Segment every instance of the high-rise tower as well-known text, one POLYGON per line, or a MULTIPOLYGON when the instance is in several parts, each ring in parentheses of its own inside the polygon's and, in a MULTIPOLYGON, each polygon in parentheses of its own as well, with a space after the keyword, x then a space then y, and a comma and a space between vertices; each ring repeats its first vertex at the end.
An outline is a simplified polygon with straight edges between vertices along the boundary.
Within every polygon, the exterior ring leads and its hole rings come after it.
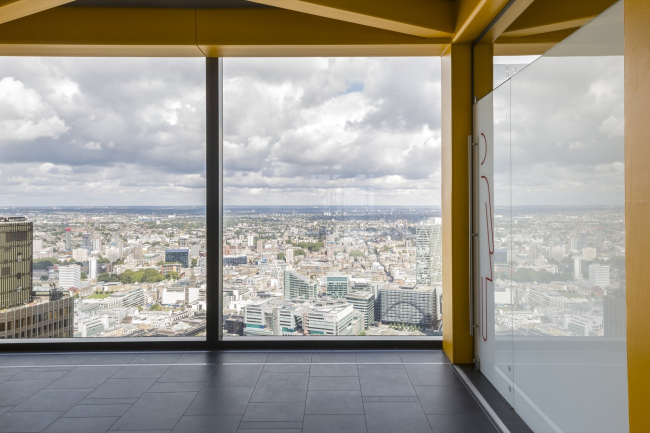
POLYGON ((442 284, 442 245, 441 218, 434 218, 429 220, 423 221, 416 227, 416 282, 419 284, 427 285, 442 284))
POLYGON ((19 306, 29 302, 32 289, 32 258, 33 224, 22 217, 0 218, 0 309, 4 309, 19 306))

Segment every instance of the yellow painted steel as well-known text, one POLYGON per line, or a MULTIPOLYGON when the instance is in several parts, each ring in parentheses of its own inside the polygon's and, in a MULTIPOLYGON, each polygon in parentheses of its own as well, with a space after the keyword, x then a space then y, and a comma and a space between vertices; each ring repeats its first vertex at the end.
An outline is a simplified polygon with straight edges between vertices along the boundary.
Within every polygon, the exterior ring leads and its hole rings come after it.
POLYGON ((195 9, 111 8, 75 8, 56 8, 0 25, 0 55, 65 56, 204 56, 195 42, 195 9))
POLYGON ((507 30, 510 25, 532 4, 534 0, 515 0, 509 7, 487 32, 479 42, 488 44, 492 43, 507 30))
POLYGON ((528 7, 509 27, 503 36, 527 36, 581 27, 611 6, 618 0, 537 0, 528 7))
POLYGON ((494 44, 494 56, 520 55, 541 55, 545 53, 554 46, 568 37, 580 28, 573 28, 528 36, 518 37, 508 37, 502 36, 497 39, 494 44))
POLYGON ((471 48, 470 44, 453 44, 443 55, 441 64, 442 78, 442 221, 443 311, 444 322, 443 331, 443 350, 453 363, 471 363, 473 358, 473 340, 469 333, 469 247, 468 160, 468 136, 472 133, 471 48))
POLYGON ((197 44, 207 56, 387 56, 438 56, 449 43, 450 38, 428 39, 311 15, 286 10, 264 9, 198 9, 197 14, 197 44))
POLYGON ((490 43, 486 43, 482 44, 478 44, 474 47, 473 52, 474 57, 473 62, 474 92, 474 96, 480 99, 492 92, 494 86, 493 79, 493 45, 490 43))
POLYGON ((47 10, 59 6, 63 4, 72 2, 74 0, 4 0, 0 2, 0 24, 4 23, 47 10))
POLYGON ((0 25, 0 55, 109 56, 384 56, 438 56, 450 42, 450 38, 428 39, 290 11, 270 9, 197 9, 121 8, 88 8, 77 7, 54 9, 0 25))
POLYGON ((456 30, 452 41, 455 43, 470 43, 477 39, 481 33, 493 20, 506 5, 509 0, 458 0, 456 24, 456 30))
POLYGON ((454 31, 455 4, 449 0, 400 0, 398 8, 393 0, 357 0, 352 2, 348 0, 247 0, 254 2, 319 16, 416 36, 431 38, 444 37, 450 37, 454 31))
POLYGON ((629 410, 630 432, 635 433, 648 432, 650 428, 650 411, 648 407, 648 397, 650 389, 650 333, 647 328, 650 309, 650 267, 647 260, 650 256, 650 230, 647 225, 650 220, 650 148, 648 144, 648 101, 650 97, 650 51, 647 44, 650 39, 650 3, 646 0, 625 0, 624 18, 625 22, 625 126, 626 262, 626 286, 628 381, 629 410))

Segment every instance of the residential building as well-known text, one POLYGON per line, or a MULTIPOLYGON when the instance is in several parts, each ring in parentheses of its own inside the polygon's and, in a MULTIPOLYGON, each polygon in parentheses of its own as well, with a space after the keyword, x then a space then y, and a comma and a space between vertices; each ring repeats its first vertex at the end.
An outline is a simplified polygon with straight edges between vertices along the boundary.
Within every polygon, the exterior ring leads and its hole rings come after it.
POLYGON ((313 299, 317 298, 317 285, 315 281, 294 271, 286 270, 284 272, 284 298, 288 300, 291 299, 313 299))
POLYGON ((58 270, 59 274, 59 288, 61 289, 80 288, 81 284, 81 267, 77 265, 71 265, 67 266, 59 266, 58 270))

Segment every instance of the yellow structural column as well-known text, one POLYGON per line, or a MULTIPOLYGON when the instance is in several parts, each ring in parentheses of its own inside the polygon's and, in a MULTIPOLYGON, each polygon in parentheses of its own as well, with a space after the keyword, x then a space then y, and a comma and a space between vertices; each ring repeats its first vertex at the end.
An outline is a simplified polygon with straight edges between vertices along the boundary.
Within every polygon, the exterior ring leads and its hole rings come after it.
POLYGON ((453 363, 471 363, 473 358, 473 340, 469 332, 469 238, 468 155, 468 136, 472 134, 472 99, 471 82, 472 78, 471 59, 472 52, 470 44, 452 44, 442 57, 442 172, 443 252, 442 256, 443 274, 443 348, 446 354, 453 363))
POLYGON ((648 102, 650 98, 650 50, 648 46, 650 39, 650 0, 625 0, 625 168, 626 258, 628 387, 630 432, 648 432, 650 428, 650 411, 647 406, 650 393, 650 336, 648 320, 650 313, 650 267, 647 262, 650 257, 650 173, 650 147, 648 143, 648 102))

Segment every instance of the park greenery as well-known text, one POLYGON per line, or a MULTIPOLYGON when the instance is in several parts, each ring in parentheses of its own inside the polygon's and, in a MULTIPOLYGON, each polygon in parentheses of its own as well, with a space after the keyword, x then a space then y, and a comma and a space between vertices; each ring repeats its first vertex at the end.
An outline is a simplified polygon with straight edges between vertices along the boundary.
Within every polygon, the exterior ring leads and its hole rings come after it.
POLYGON ((148 268, 136 271, 128 270, 118 275, 114 274, 103 273, 98 276, 98 281, 105 282, 119 282, 123 284, 142 283, 155 283, 171 278, 178 279, 178 273, 174 272, 170 272, 165 276, 155 269, 148 268))

